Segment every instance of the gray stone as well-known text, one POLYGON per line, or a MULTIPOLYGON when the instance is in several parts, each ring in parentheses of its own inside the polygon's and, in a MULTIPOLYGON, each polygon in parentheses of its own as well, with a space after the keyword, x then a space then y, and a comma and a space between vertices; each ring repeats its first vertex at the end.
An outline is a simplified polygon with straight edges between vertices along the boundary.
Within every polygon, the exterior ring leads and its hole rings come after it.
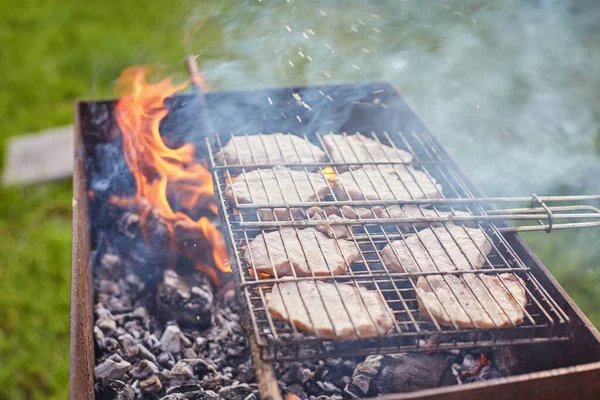
POLYGON ((6 162, 2 179, 4 185, 21 184, 29 184, 54 180, 71 176, 73 172, 74 158, 74 129, 72 125, 52 129, 32 134, 24 135, 12 138, 7 142, 7 151, 6 162))
POLYGON ((244 400, 250 395, 254 394, 255 390, 246 384, 235 385, 224 387, 218 391, 218 395, 227 400, 244 400))

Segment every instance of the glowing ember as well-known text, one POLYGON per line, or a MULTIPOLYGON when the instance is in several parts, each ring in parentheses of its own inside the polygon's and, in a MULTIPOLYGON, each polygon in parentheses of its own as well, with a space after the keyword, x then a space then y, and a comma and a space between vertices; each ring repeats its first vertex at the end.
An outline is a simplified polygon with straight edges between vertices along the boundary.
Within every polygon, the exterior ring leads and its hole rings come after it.
POLYGON ((116 204, 131 204, 131 200, 138 204, 148 203, 151 207, 156 208, 167 223, 173 246, 173 226, 179 221, 193 229, 199 231, 210 244, 213 252, 214 267, 198 264, 196 260, 191 259, 197 268, 207 274, 216 285, 220 284, 216 268, 223 272, 232 272, 226 262, 227 256, 224 241, 221 233, 206 216, 193 220, 189 215, 172 209, 167 194, 176 193, 180 204, 186 209, 194 209, 200 205, 216 215, 218 210, 214 200, 214 191, 211 174, 206 167, 194 159, 195 147, 189 143, 175 149, 168 147, 159 133, 159 124, 168 112, 163 103, 166 98, 185 88, 188 83, 174 84, 171 77, 156 83, 148 83, 146 79, 150 70, 143 67, 130 67, 123 71, 118 82, 124 93, 115 106, 117 122, 123 136, 123 149, 125 160, 136 182, 136 199, 113 199, 116 204))

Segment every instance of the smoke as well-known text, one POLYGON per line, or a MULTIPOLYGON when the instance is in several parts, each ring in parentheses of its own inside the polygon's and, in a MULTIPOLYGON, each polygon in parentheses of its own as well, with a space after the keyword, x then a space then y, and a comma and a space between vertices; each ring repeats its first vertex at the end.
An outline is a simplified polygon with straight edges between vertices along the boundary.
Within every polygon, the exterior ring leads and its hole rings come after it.
POLYGON ((200 55, 200 67, 213 89, 230 90, 340 82, 389 81, 400 89, 436 135, 488 195, 509 195, 550 194, 558 191, 600 191, 598 180, 600 165, 596 144, 600 129, 600 72, 596 62, 600 55, 600 11, 589 2, 539 1, 468 1, 426 2, 417 0, 361 1, 254 0, 242 2, 221 2, 198 6, 186 26, 191 32, 200 20, 205 23, 188 43, 190 52, 200 55))

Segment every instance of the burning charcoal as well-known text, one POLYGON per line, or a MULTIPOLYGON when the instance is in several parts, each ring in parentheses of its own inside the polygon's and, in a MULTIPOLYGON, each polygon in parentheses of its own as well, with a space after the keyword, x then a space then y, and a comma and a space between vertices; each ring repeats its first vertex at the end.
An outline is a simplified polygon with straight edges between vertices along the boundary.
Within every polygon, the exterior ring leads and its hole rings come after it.
POLYGON ((150 393, 155 393, 161 390, 162 390, 162 384, 159 378, 155 375, 154 375, 149 378, 140 382, 140 387, 143 392, 150 393))
POLYGON ((242 384, 238 385, 225 387, 219 390, 218 395, 222 397, 223 399, 228 400, 244 400, 255 393, 255 390, 246 384, 242 384))
POLYGON ((147 378, 152 375, 157 374, 159 371, 158 367, 152 362, 148 360, 141 360, 135 367, 131 369, 129 373, 133 378, 138 379, 143 379, 147 378))
POLYGON ((346 391, 360 397, 391 393, 401 393, 437 387, 443 380, 443 384, 450 384, 449 379, 443 379, 450 362, 445 355, 437 354, 398 354, 387 356, 370 356, 356 367, 352 377, 352 382, 346 387, 346 391))
POLYGON ((95 392, 95 400, 134 400, 134 394, 130 387, 121 381, 109 379, 99 380, 94 386, 95 392))
POLYGON ((456 378, 458 383, 469 383, 481 381, 503 377, 505 374, 498 370, 492 360, 483 353, 476 355, 468 353, 464 356, 461 364, 456 363, 452 365, 452 372, 456 378))
POLYGON ((162 351, 167 351, 173 353, 179 353, 181 349, 181 341, 180 334, 181 332, 178 326, 174 325, 170 325, 166 327, 160 340, 160 347, 162 351))
POLYGON ((126 372, 130 370, 131 364, 128 362, 123 360, 119 361, 114 361, 113 359, 109 358, 103 362, 95 367, 94 374, 97 379, 118 379, 124 376, 126 372))
POLYGON ((131 358, 137 356, 139 352, 139 348, 137 344, 135 339, 130 334, 126 333, 118 337, 118 341, 119 341, 124 352, 127 358, 131 358))
POLYGON ((183 277, 173 270, 166 270, 163 275, 163 281, 158 285, 157 294, 157 309, 159 317, 164 321, 175 320, 183 327, 207 327, 212 325, 212 319, 213 297, 211 286, 202 274, 195 271, 187 276, 183 277))

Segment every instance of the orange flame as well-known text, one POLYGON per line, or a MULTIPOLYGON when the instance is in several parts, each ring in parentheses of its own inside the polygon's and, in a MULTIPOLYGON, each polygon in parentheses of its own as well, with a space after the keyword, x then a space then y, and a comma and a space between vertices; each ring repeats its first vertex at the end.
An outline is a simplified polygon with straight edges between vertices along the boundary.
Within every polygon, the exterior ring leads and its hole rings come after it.
MULTIPOLYGON (((205 215, 195 221, 188 215, 180 211, 174 211, 168 200, 168 193, 177 193, 182 206, 189 209, 199 204, 207 208, 216 215, 218 211, 214 199, 214 190, 211 174, 205 166, 195 160, 195 147, 189 143, 174 149, 167 146, 160 134, 159 127, 161 121, 168 113, 163 103, 166 98, 187 87, 187 83, 175 84, 171 77, 156 83, 147 83, 149 69, 145 67, 128 67, 122 73, 117 84, 124 90, 124 94, 118 101, 115 107, 117 122, 123 136, 123 149, 125 160, 136 182, 136 203, 148 202, 152 208, 158 209, 167 223, 173 246, 173 227, 176 222, 184 222, 193 229, 198 229, 211 246, 215 267, 222 272, 232 272, 226 262, 227 256, 224 241, 221 233, 205 215)), ((217 272, 211 267, 199 264, 192 259, 197 269, 207 274, 216 285, 220 284, 217 272)))

